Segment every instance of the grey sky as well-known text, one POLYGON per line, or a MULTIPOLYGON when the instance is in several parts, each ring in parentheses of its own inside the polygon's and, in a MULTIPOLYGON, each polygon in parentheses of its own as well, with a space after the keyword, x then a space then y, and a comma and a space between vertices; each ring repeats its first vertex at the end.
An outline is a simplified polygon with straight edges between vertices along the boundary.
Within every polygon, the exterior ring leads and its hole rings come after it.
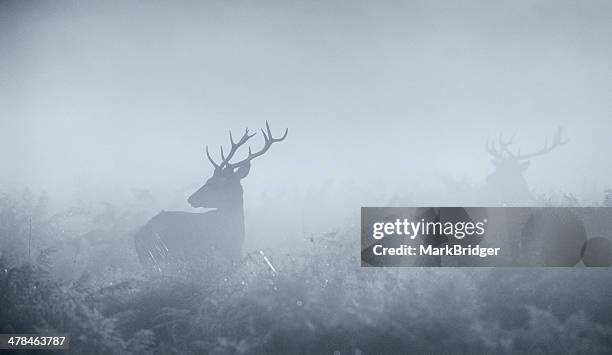
POLYGON ((465 176, 478 184, 492 168, 484 151, 484 142, 500 132, 516 133, 523 151, 538 149, 556 126, 561 125, 572 142, 547 156, 534 160, 526 176, 531 185, 539 189, 559 188, 578 193, 585 181, 610 186, 612 173, 610 134, 612 130, 612 4, 607 1, 469 1, 455 2, 401 1, 374 2, 366 1, 224 1, 164 3, 134 1, 92 5, 81 2, 2 2, 0 6, 0 149, 1 185, 48 190, 55 194, 70 194, 79 186, 189 190, 207 177, 211 170, 203 155, 204 144, 227 144, 227 130, 257 129, 268 119, 276 133, 289 126, 290 137, 255 162, 246 189, 252 193, 321 185, 330 181, 348 181, 374 189, 377 180, 405 190, 411 181, 429 181, 438 174, 465 176))

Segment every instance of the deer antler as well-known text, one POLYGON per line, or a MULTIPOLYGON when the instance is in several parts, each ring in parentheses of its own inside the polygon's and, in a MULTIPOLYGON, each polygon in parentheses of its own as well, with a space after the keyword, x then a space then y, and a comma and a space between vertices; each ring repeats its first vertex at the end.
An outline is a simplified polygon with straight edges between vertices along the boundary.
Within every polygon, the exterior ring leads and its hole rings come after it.
POLYGON ((273 143, 279 142, 283 140, 287 137, 288 131, 287 127, 282 137, 278 138, 274 138, 270 129, 268 121, 266 119, 266 131, 261 129, 265 141, 264 146, 259 152, 252 153, 250 146, 249 149, 249 153, 248 157, 236 163, 229 163, 229 158, 226 163, 226 167, 231 168, 235 168, 240 166, 249 162, 255 158, 262 155, 270 148, 273 143))
POLYGON ((522 155, 521 156, 520 151, 516 158, 522 160, 545 154, 553 150, 557 147, 565 144, 570 140, 562 140, 561 133, 562 135, 562 130, 560 126, 555 132, 552 143, 549 147, 547 138, 545 141, 544 147, 538 151, 530 154, 522 155))
POLYGON ((212 157, 211 157, 209 153, 208 146, 206 146, 206 154, 208 159, 213 166, 214 166, 215 170, 219 169, 220 166, 217 164, 216 163, 212 157))
POLYGON ((251 138, 257 133, 249 134, 249 130, 250 129, 246 128, 244 133, 240 140, 236 143, 234 142, 233 137, 230 129, 229 133, 231 146, 230 151, 227 157, 224 155, 223 146, 220 147, 222 162, 218 165, 212 158, 209 153, 208 146, 206 146, 206 154, 209 160, 215 169, 222 169, 228 164, 230 159, 232 158, 239 147, 243 145, 251 138))
POLYGON ((487 142, 485 150, 496 159, 504 159, 504 152, 511 156, 514 156, 508 148, 508 146, 515 143, 515 135, 511 136, 508 140, 504 140, 501 133, 498 140, 499 150, 495 149, 495 143, 491 142, 491 143, 487 142))
POLYGON ((206 154, 208 159, 214 167, 215 169, 234 168, 244 164, 265 153, 273 143, 281 141, 285 139, 288 133, 288 127, 285 131, 284 135, 279 138, 273 138, 269 125, 266 119, 266 131, 261 130, 265 141, 264 147, 258 152, 253 154, 249 146, 249 156, 245 159, 236 163, 230 163, 230 161, 233 157, 238 149, 243 145, 251 138, 256 135, 257 132, 249 134, 249 128, 245 128, 245 132, 238 142, 234 142, 231 130, 229 131, 231 147, 229 153, 226 157, 223 150, 223 146, 220 147, 222 162, 218 165, 209 154, 208 146, 206 146, 206 154))
POLYGON ((227 157, 223 157, 223 150, 221 146, 221 154, 223 161, 221 165, 221 168, 228 165, 230 160, 234 155, 240 146, 244 145, 249 139, 256 135, 257 132, 253 133, 254 134, 249 134, 249 130, 250 129, 246 128, 244 133, 240 140, 236 143, 234 143, 231 131, 229 133, 231 146, 230 151, 227 157))

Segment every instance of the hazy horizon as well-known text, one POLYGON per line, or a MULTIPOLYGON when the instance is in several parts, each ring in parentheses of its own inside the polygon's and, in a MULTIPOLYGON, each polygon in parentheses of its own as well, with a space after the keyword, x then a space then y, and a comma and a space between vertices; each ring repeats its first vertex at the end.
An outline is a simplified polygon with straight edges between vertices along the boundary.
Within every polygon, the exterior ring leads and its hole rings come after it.
MULTIPOLYGON (((190 209, 184 199, 210 176, 212 170, 203 153, 207 143, 218 158, 218 145, 228 143, 228 129, 239 135, 246 126, 256 131, 268 120, 276 134, 289 127, 288 139, 254 162, 251 174, 245 181, 245 205, 258 205, 262 196, 284 196, 287 200, 298 199, 311 190, 310 203, 322 206, 330 195, 340 200, 360 188, 365 196, 410 195, 439 187, 441 175, 482 185, 493 167, 484 149, 487 140, 515 133, 522 153, 539 149, 559 125, 570 142, 547 155, 533 159, 525 176, 531 188, 544 193, 562 191, 586 198, 582 192, 594 186, 597 192, 612 185, 609 136, 612 131, 611 81, 612 25, 609 19, 610 2, 528 1, 439 3, 421 1, 359 2, 302 2, 296 1, 143 3, 7 2, 0 4, 0 107, 0 158, 3 163, 0 188, 47 191, 52 198, 70 201, 86 195, 101 202, 134 189, 147 190, 173 208, 190 209)), ((348 200, 348 215, 359 205, 348 200)), ((255 137, 253 147, 261 145, 261 137, 255 137)))

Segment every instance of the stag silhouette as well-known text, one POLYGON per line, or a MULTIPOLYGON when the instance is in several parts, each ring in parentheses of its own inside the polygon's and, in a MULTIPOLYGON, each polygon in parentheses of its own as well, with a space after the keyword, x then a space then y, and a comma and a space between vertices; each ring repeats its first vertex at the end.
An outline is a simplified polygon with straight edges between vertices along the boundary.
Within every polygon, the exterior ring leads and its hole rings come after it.
POLYGON ((249 146, 247 158, 234 163, 230 162, 238 149, 258 132, 250 134, 247 128, 239 141, 235 143, 230 130, 231 149, 226 156, 221 145, 221 163, 216 163, 206 146, 206 156, 214 168, 213 174, 204 185, 189 197, 188 201, 192 207, 214 208, 214 210, 202 213, 195 213, 175 211, 162 211, 139 229, 135 235, 136 250, 141 263, 152 266, 160 272, 163 264, 173 261, 201 260, 210 256, 219 257, 223 260, 235 261, 241 257, 241 251, 245 233, 244 226, 243 189, 240 182, 249 174, 252 160, 266 153, 273 143, 279 142, 287 138, 288 128, 280 138, 274 138, 266 120, 266 130, 261 130, 264 140, 264 147, 254 154, 249 146))
POLYGON ((514 136, 506 140, 500 135, 497 148, 494 143, 487 142, 486 149, 491 156, 495 169, 487 178, 487 188, 489 196, 497 203, 514 206, 527 205, 532 203, 534 199, 523 174, 530 165, 529 159, 546 154, 558 147, 566 144, 569 140, 563 140, 561 136, 562 132, 559 127, 553 136, 553 140, 551 144, 546 140, 543 148, 535 152, 528 154, 521 154, 519 149, 515 154, 509 150, 509 146, 515 143, 514 136))

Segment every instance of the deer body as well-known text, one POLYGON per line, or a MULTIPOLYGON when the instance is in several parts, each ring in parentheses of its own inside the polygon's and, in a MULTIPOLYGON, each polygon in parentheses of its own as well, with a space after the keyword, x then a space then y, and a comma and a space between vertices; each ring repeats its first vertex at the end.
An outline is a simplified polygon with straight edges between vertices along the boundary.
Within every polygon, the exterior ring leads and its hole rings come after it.
POLYGON ((154 217, 138 231, 135 237, 136 247, 140 261, 145 264, 151 264, 156 265, 169 258, 181 260, 188 260, 201 257, 206 257, 212 254, 220 255, 229 260, 236 260, 240 258, 242 244, 244 240, 244 215, 236 215, 222 211, 215 210, 203 213, 195 213, 176 211, 163 211, 154 217))
POLYGON ((500 136, 497 148, 494 144, 487 144, 486 150, 491 156, 495 169, 487 178, 487 187, 489 199, 496 203, 514 206, 531 205, 534 200, 531 192, 523 174, 530 165, 529 159, 534 157, 543 155, 550 152, 559 146, 566 144, 568 140, 562 140, 560 127, 555 133, 552 144, 549 145, 547 140, 543 148, 533 153, 527 154, 521 154, 520 151, 514 153, 510 151, 509 146, 514 143, 514 137, 505 140, 500 136))
POLYGON ((284 140, 288 132, 288 128, 281 138, 274 138, 266 121, 267 132, 262 130, 265 142, 264 146, 259 152, 253 153, 249 147, 249 155, 240 162, 230 163, 238 148, 245 144, 254 134, 249 134, 248 129, 236 144, 230 132, 231 149, 226 157, 221 147, 222 162, 218 164, 213 160, 206 147, 206 154, 214 169, 213 176, 208 179, 204 185, 189 197, 188 201, 192 207, 214 208, 214 210, 202 213, 196 213, 173 211, 162 211, 137 231, 134 238, 137 253, 141 263, 153 266, 159 270, 164 263, 179 261, 205 260, 211 256, 225 260, 234 261, 240 259, 242 246, 245 236, 242 179, 248 175, 253 159, 264 154, 273 143, 284 140))
POLYGON ((509 161, 507 162, 501 162, 497 165, 495 170, 486 178, 487 189, 488 194, 495 202, 515 206, 532 202, 533 196, 523 174, 529 164, 521 165, 520 162, 509 161))

